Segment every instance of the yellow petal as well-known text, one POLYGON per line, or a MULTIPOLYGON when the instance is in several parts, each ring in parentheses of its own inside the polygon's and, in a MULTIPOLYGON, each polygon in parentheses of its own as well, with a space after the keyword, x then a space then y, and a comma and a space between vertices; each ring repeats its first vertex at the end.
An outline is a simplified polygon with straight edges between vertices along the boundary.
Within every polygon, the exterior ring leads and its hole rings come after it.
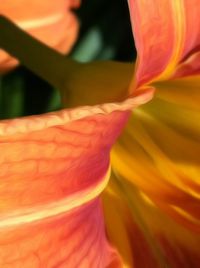
POLYGON ((198 268, 200 259, 199 252, 200 237, 176 222, 166 214, 157 206, 141 191, 125 178, 118 174, 112 176, 110 183, 103 195, 103 202, 104 214, 106 218, 106 225, 108 237, 118 250, 122 257, 124 266, 121 267, 132 268, 138 268, 142 267, 149 268, 174 267, 172 268, 189 267, 198 268))
MULTIPOLYGON (((136 225, 142 233, 151 253, 152 258, 163 267, 163 262, 169 264, 173 267, 193 267, 197 268, 199 264, 200 226, 200 183, 199 179, 200 169, 200 161, 199 157, 200 153, 200 109, 199 105, 200 96, 199 92, 200 88, 200 77, 197 77, 154 84, 158 90, 154 100, 135 111, 121 137, 113 149, 111 156, 113 169, 117 177, 113 178, 111 183, 107 189, 106 196, 111 192, 116 192, 122 203, 121 207, 126 207, 119 210, 118 218, 129 210, 133 224, 124 222, 124 230, 129 230, 136 225), (119 184, 118 193, 112 184, 119 184)), ((110 237, 112 241, 121 240, 123 245, 124 237, 116 230, 114 235, 112 230, 110 237)), ((132 263, 136 257, 134 254, 128 257, 119 249, 124 259, 129 261, 131 267, 132 263)), ((137 244, 138 240, 134 242, 134 237, 130 236, 129 244, 125 243, 127 248, 132 248, 132 243, 137 244)), ((108 206, 106 216, 108 225, 110 220, 108 206)), ((114 195, 109 197, 116 204, 114 195)), ((139 264, 132 267, 146 267, 139 264)), ((116 242, 116 246, 121 247, 116 242)), ((147 267, 157 267, 152 265, 147 267)))

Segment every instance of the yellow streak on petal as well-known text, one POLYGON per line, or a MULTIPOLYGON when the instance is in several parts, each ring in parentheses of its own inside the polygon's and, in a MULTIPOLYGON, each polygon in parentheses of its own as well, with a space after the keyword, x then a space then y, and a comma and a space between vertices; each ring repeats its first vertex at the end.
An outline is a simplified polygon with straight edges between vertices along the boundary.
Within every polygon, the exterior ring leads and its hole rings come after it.
MULTIPOLYGON (((151 156, 154 161, 156 164, 157 168, 160 172, 160 174, 162 174, 164 180, 169 183, 174 182, 178 188, 187 193, 189 192, 194 196, 199 198, 199 195, 187 187, 185 185, 179 178, 178 173, 177 175, 174 171, 176 167, 175 166, 165 155, 159 148, 151 139, 151 138, 145 131, 145 129, 143 129, 142 125, 136 125, 136 121, 134 126, 138 128, 136 129, 140 129, 140 133, 144 133, 140 137, 136 132, 134 136, 138 143, 145 147, 145 149, 151 152, 151 156)), ((155 122, 158 124, 162 125, 162 123, 158 122, 160 121, 156 122, 157 120, 152 116, 141 110, 137 110, 133 113, 140 116, 140 118, 145 117, 146 121, 150 120, 152 123, 155 122)), ((167 129, 167 130, 169 134, 170 129, 167 129)))
POLYGON ((155 78, 153 79, 157 81, 162 80, 166 80, 170 78, 174 72, 177 65, 180 59, 184 44, 185 40, 185 28, 186 30, 185 10, 184 1, 182 0, 173 0, 171 2, 174 13, 173 17, 174 19, 174 24, 173 22, 174 28, 174 32, 176 39, 176 44, 174 44, 174 50, 172 53, 171 58, 167 67, 164 72, 155 79, 155 78))
POLYGON ((200 225, 200 221, 195 218, 184 210, 176 206, 172 205, 171 206, 177 213, 181 215, 188 220, 198 225, 200 225))
POLYGON ((89 188, 85 190, 69 196, 57 202, 56 202, 42 206, 39 206, 21 211, 17 211, 13 213, 0 218, 0 228, 6 228, 12 226, 30 223, 51 217, 60 215, 85 204, 99 196, 102 191, 104 190, 108 183, 110 176, 111 170, 110 165, 105 175, 97 185, 89 188))
POLYGON ((143 211, 143 207, 141 207, 141 203, 138 203, 138 196, 141 196, 140 192, 132 185, 130 186, 129 182, 127 181, 118 174, 115 171, 117 181, 116 181, 120 188, 125 193, 126 193, 125 199, 127 202, 130 211, 137 225, 140 229, 145 237, 146 240, 152 252, 158 263, 160 263, 164 268, 165 266, 165 261, 161 252, 160 246, 157 244, 147 226, 140 212, 143 211))
POLYGON ((125 264, 123 264, 123 268, 130 268, 130 266, 125 264))
POLYGON ((145 202, 149 205, 155 207, 155 204, 153 202, 144 192, 140 191, 139 192, 140 195, 144 201, 145 202))

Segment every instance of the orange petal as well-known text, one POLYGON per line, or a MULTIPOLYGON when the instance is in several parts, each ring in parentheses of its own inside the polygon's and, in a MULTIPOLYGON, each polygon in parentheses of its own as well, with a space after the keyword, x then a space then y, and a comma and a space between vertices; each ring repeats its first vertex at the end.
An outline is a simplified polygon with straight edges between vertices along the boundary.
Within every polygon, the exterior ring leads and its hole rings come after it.
POLYGON ((138 59, 136 81, 136 86, 140 86, 145 83, 149 83, 153 80, 165 80, 172 76, 178 77, 196 74, 200 72, 199 60, 200 40, 200 27, 199 29, 200 19, 199 15, 200 11, 199 0, 184 0, 170 1, 166 0, 162 1, 156 0, 151 1, 129 0, 130 13, 136 45, 138 53, 138 59), (175 70, 178 66, 178 71, 175 70))
POLYGON ((157 0, 150 1, 138 0, 130 0, 129 3, 130 12, 136 46, 138 53, 138 62, 136 78, 136 85, 139 86, 145 83, 147 83, 159 77, 163 73, 167 72, 167 74, 173 70, 173 68, 177 63, 184 38, 185 29, 184 27, 185 15, 183 11, 183 1, 171 1, 165 0, 161 1, 157 0))
MULTIPOLYGON (((154 100, 135 111, 122 135, 112 151, 112 164, 114 172, 119 176, 118 181, 119 187, 123 189, 121 194, 126 201, 129 209, 133 215, 133 225, 138 227, 143 234, 145 239, 148 243, 150 250, 157 262, 162 264, 163 259, 172 265, 172 267, 182 267, 182 263, 185 263, 185 267, 193 267, 197 268, 199 264, 200 226, 200 182, 199 184, 200 164, 199 158, 200 150, 199 140, 200 132, 200 110, 199 106, 200 96, 199 92, 200 78, 196 77, 154 84, 158 90, 154 100), (166 218, 169 226, 165 228, 164 225, 165 221, 161 217, 166 218), (146 204, 145 210, 139 204, 146 204), (158 211, 157 219, 153 220, 158 211), (136 196, 140 199, 138 202, 136 196)), ((111 186, 108 191, 114 191, 111 186)), ((143 267, 141 264, 134 267, 143 267)), ((129 245, 134 242, 129 241, 129 245)), ((132 227, 129 225, 128 230, 132 227)), ((107 221, 109 223, 109 215, 107 221)), ((157 267, 153 265, 151 267, 157 267)))
POLYGON ((196 52, 190 56, 182 62, 179 65, 173 76, 173 78, 179 78, 189 76, 199 75, 200 73, 200 52, 196 52))
MULTIPOLYGON (((77 1, 71 1, 61 0, 54 2, 49 3, 49 1, 29 1, 28 6, 25 0, 22 1, 16 0, 14 4, 11 0, 0 3, 0 13, 10 18, 14 22, 21 28, 28 32, 39 40, 63 53, 68 53, 76 40, 78 31, 78 23, 77 19, 70 9, 74 7, 79 4, 77 1)), ((1 67, 0 71, 2 72, 14 67, 17 63, 17 61, 9 56, 4 52, 0 50, 0 59, 1 67)))
POLYGON ((88 268, 107 267, 114 268, 121 267, 121 261, 116 251, 110 244, 106 236, 102 210, 99 194, 105 187, 109 177, 110 149, 126 123, 130 113, 129 109, 136 106, 143 100, 138 96, 120 103, 114 103, 64 110, 43 115, 0 121, 0 246, 1 250, 0 267, 15 268, 24 266, 29 267, 68 267, 72 268, 79 267, 88 268))
POLYGON ((174 77, 178 77, 195 75, 200 73, 200 67, 199 63, 200 53, 200 27, 199 29, 200 21, 200 16, 199 18, 200 8, 199 1, 197 0, 184 0, 185 18, 186 21, 185 24, 186 25, 185 30, 185 40, 183 49, 181 53, 180 62, 180 66, 178 66, 178 70, 175 72, 174 77))

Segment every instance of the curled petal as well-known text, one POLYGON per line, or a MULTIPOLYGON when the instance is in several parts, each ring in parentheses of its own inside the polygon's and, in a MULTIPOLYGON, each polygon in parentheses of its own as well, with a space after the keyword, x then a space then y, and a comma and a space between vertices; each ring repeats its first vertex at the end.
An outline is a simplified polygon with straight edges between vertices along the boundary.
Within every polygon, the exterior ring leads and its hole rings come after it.
POLYGON ((114 247, 108 240, 105 231, 102 207, 99 195, 106 186, 109 178, 110 154, 110 148, 116 140, 130 115, 130 110, 145 101, 141 94, 134 98, 116 103, 106 103, 101 105, 80 107, 73 109, 68 109, 42 115, 2 121, 0 123, 0 240, 1 255, 0 268, 10 263, 13 268, 22 266, 43 267, 68 267, 72 268, 79 267, 90 268, 105 267, 122 268, 121 259, 114 247))
POLYGON ((131 19, 138 53, 138 59, 136 79, 136 85, 140 86, 145 83, 149 83, 153 80, 164 80, 174 75, 178 66, 184 64, 175 77, 190 75, 199 73, 199 64, 198 64, 200 45, 200 19, 199 15, 200 11, 200 5, 198 0, 184 0, 170 1, 166 0, 162 1, 157 0, 149 1, 130 0, 129 3, 131 19))
POLYGON ((200 50, 200 19, 199 15, 200 11, 200 4, 198 0, 186 0, 182 1, 184 5, 184 9, 185 17, 184 15, 185 23, 185 36, 183 50, 182 49, 180 60, 182 61, 200 50))
POLYGON ((185 18, 183 2, 182 0, 174 1, 170 1, 166 0, 162 1, 156 0, 151 1, 147 0, 129 0, 129 6, 136 46, 138 53, 138 60, 136 78, 136 86, 140 86, 145 83, 148 83, 162 75, 163 76, 169 75, 178 62, 185 35, 185 18))
POLYGON ((179 65, 174 75, 175 78, 180 77, 195 75, 200 73, 200 67, 199 62, 200 56, 200 20, 199 16, 200 10, 200 5, 198 0, 184 0, 185 20, 185 38, 183 50, 182 49, 179 65))
POLYGON ((189 76, 199 75, 200 73, 200 52, 197 52, 193 54, 188 58, 179 64, 179 65, 173 76, 173 78, 179 78, 189 76))

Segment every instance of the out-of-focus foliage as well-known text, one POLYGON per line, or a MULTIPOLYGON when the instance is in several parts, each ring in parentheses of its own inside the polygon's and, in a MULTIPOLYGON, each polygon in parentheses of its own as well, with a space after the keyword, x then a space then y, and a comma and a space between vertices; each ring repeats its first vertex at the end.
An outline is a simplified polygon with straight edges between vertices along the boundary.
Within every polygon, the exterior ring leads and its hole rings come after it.
MULTIPOLYGON (((135 50, 133 42, 128 10, 127 2, 123 0, 84 0, 81 7, 77 12, 80 22, 80 33, 79 38, 70 56, 79 61, 87 62, 85 61, 111 59, 123 61, 132 61, 135 57, 135 50)), ((0 119, 11 118, 27 115, 38 114, 60 109, 60 98, 57 91, 44 81, 43 81, 24 67, 20 66, 11 72, 5 75, 0 78, 0 119)))
POLYGON ((81 23, 81 27, 80 36, 72 55, 79 60, 86 61, 95 59, 99 60, 104 59, 114 59, 122 61, 129 61, 135 57, 135 49, 134 47, 128 8, 127 1, 121 0, 112 0, 108 1, 104 0, 84 0, 81 8, 78 12, 80 19, 81 23))

